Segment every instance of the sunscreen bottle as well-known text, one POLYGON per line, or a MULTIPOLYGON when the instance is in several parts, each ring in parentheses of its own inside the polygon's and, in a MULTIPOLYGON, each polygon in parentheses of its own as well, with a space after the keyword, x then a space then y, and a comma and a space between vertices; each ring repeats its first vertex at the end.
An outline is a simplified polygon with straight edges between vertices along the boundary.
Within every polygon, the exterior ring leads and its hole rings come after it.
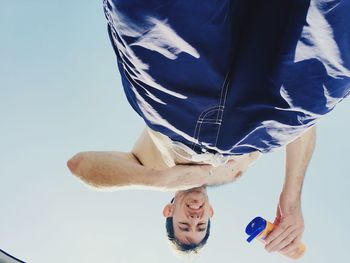
MULTIPOLYGON (((253 239, 257 238, 257 239, 265 244, 265 240, 268 234, 274 229, 275 225, 268 221, 260 217, 256 217, 248 224, 245 230, 246 234, 249 235, 247 242, 250 243, 253 239)), ((304 255, 305 251, 305 245, 301 243, 297 251, 292 255, 287 257, 289 257, 293 259, 298 259, 302 257, 304 255)))

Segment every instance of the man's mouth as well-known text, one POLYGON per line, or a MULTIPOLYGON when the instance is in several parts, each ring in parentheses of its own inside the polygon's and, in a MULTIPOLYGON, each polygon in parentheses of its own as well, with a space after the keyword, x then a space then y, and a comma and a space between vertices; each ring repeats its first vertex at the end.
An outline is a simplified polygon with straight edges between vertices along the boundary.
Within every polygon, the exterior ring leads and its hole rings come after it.
POLYGON ((189 204, 186 204, 187 207, 193 210, 198 210, 202 208, 203 206, 203 202, 202 204, 200 203, 193 203, 189 204))

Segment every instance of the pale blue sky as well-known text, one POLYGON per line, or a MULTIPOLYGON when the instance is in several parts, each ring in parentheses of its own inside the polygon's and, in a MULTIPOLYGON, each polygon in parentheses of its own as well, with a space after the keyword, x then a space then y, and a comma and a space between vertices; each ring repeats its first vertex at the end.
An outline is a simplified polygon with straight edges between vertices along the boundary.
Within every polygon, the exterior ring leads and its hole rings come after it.
MULTIPOLYGON (((73 178, 66 167, 66 160, 78 151, 91 150, 111 150, 128 151, 144 126, 143 122, 127 103, 120 82, 113 51, 109 43, 101 1, 85 1, 51 0, 21 1, 2 1, 0 11, 0 169, 0 248, 26 261, 37 263, 147 262, 185 262, 189 260, 174 256, 165 239, 164 220, 161 214, 163 205, 171 199, 171 193, 140 191, 124 191, 104 193, 92 191, 73 178)), ((307 255, 299 262, 350 262, 350 232, 347 222, 350 215, 349 199, 350 179, 348 170, 349 124, 349 101, 343 101, 334 112, 319 123, 317 147, 304 184, 303 205, 306 228, 304 240, 307 246, 307 255)), ((273 219, 280 189, 283 182, 283 150, 264 156, 246 173, 238 183, 208 190, 215 212, 212 222, 212 233, 207 246, 199 257, 191 260, 198 262, 249 262, 276 263, 291 262, 281 256, 265 252, 260 244, 246 244, 244 229, 250 219, 258 215, 273 219)))

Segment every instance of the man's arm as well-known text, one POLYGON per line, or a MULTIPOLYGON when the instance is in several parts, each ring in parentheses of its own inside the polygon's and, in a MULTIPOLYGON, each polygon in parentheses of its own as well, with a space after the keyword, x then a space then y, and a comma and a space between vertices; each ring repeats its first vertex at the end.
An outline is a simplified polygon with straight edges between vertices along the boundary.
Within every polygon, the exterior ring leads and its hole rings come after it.
POLYGON ((316 128, 317 127, 313 126, 306 132, 296 140, 286 146, 286 175, 284 184, 282 192, 286 194, 288 198, 288 203, 296 203, 300 202, 301 192, 304 179, 308 165, 310 161, 315 147, 316 137, 316 128))
POLYGON ((201 186, 207 183, 211 177, 209 173, 211 165, 179 165, 163 170, 158 170, 147 167, 141 164, 135 155, 131 153, 121 152, 83 152, 77 154, 66 163, 70 171, 85 183, 95 188, 104 189, 117 189, 123 187, 135 186, 152 188, 156 190, 182 190, 191 188, 201 186))
POLYGON ((266 239, 266 249, 269 251, 277 251, 286 255, 292 256, 296 253, 301 242, 301 237, 304 230, 304 225, 301 207, 301 194, 303 182, 307 167, 311 159, 314 150, 316 137, 316 130, 315 126, 311 128, 301 136, 286 146, 286 162, 285 179, 282 191, 280 195, 279 204, 277 210, 275 222, 274 222, 277 226, 266 239))
POLYGON ((134 155, 130 153, 118 152, 81 152, 72 157, 67 163, 70 171, 85 183, 96 188, 100 188, 119 187, 135 185, 148 185, 151 178, 153 178, 157 171, 153 169, 148 169, 142 166, 134 155))

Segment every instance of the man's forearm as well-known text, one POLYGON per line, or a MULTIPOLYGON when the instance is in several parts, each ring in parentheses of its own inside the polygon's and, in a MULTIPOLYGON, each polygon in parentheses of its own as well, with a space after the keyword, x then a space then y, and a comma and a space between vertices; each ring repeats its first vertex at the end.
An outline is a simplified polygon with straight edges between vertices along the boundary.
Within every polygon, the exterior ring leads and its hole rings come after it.
POLYGON ((68 166, 72 173, 85 183, 95 188, 106 189, 116 189, 129 186, 135 186, 145 188, 151 188, 154 190, 185 190, 204 185, 206 184, 210 167, 207 165, 179 165, 163 170, 158 170, 147 167, 141 164, 133 153, 117 152, 83 152, 76 155, 68 162, 68 166))
POLYGON ((287 199, 287 201, 292 203, 296 201, 300 201, 302 187, 307 167, 311 159, 314 150, 316 138, 316 127, 314 126, 311 128, 301 136, 286 146, 286 161, 285 180, 282 192, 287 199))
POLYGON ((76 155, 70 160, 68 161, 68 165, 73 174, 79 178, 84 182, 96 188, 105 188, 129 186, 135 185, 146 186, 151 186, 154 176, 156 176, 157 171, 153 169, 145 167, 138 162, 137 158, 130 153, 118 152, 83 152, 76 155))

